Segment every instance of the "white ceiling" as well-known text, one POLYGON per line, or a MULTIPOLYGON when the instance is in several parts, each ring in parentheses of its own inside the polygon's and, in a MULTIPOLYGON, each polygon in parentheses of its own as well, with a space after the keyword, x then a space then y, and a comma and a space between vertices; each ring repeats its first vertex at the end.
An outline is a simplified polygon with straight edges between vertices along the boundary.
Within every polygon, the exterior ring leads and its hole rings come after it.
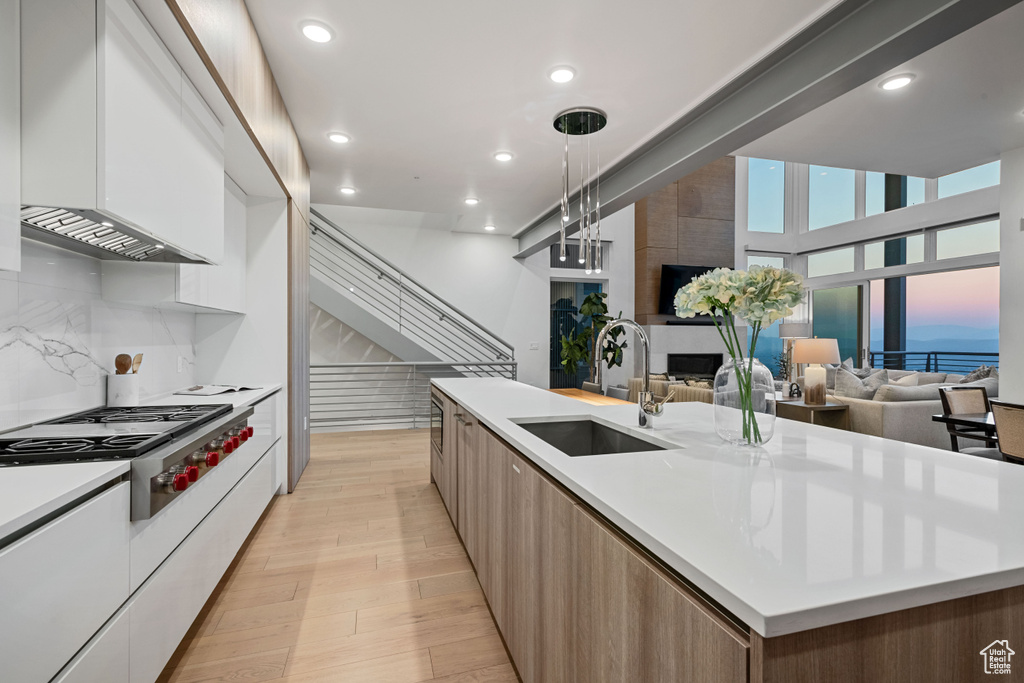
POLYGON ((513 2, 330 0, 246 0, 311 168, 312 202, 445 214, 450 221, 429 221, 440 229, 477 232, 491 222, 500 234, 511 234, 554 206, 559 197, 561 138, 550 125, 557 112, 581 104, 607 111, 610 124, 592 140, 600 143, 603 166, 627 154, 837 3, 833 0, 707 0, 622 2, 618 0, 517 0, 513 2), (327 23, 337 35, 330 44, 313 44, 300 34, 299 23, 311 19, 327 23), (546 77, 551 68, 565 63, 577 69, 573 82, 559 86, 546 77), (325 138, 330 130, 351 134, 353 142, 339 147, 325 138), (497 150, 510 150, 516 157, 506 165, 492 159, 497 150), (345 184, 359 189, 357 194, 344 198, 337 190, 345 184), (481 199, 475 208, 462 204, 469 195, 481 199))
POLYGON ((739 155, 934 178, 995 160, 1005 151, 1024 146, 1024 4, 1019 4, 871 81, 857 88, 737 151, 739 155), (908 72, 917 76, 909 86, 897 91, 883 91, 877 86, 886 76, 908 72))

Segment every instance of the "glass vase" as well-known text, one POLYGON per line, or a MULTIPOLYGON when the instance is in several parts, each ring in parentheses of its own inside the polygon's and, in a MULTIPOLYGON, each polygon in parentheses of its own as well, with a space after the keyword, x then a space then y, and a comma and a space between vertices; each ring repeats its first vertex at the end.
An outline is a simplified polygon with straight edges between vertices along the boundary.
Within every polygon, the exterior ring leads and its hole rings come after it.
POLYGON ((767 367, 756 359, 746 359, 738 362, 733 358, 728 358, 717 372, 714 383, 715 431, 726 442, 738 445, 760 445, 770 440, 774 433, 776 414, 776 400, 773 374, 767 367))

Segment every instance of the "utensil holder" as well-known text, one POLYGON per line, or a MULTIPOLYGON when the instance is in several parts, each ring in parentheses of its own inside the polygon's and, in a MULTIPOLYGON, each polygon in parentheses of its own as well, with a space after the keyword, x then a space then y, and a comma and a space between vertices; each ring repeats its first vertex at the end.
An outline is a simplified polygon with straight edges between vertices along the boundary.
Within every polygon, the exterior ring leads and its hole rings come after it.
POLYGON ((134 373, 121 375, 115 374, 107 375, 107 399, 106 403, 108 407, 134 407, 139 405, 139 375, 134 373))

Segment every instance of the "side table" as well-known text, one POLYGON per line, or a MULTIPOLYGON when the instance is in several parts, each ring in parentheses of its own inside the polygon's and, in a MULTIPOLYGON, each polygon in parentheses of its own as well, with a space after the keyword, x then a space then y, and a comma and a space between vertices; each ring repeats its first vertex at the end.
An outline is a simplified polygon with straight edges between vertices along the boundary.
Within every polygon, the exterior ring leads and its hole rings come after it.
POLYGON ((845 404, 829 400, 825 405, 807 405, 802 398, 796 400, 776 401, 776 409, 777 417, 850 431, 849 419, 849 407, 845 404))

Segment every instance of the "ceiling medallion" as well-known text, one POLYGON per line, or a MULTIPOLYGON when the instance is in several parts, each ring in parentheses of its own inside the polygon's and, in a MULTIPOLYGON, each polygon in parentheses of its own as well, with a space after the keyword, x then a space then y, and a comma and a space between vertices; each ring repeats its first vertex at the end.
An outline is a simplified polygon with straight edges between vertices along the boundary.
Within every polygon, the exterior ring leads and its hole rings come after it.
POLYGON ((600 244, 600 153, 597 149, 597 172, 596 177, 591 174, 591 145, 589 136, 603 129, 607 123, 606 113, 593 108, 579 107, 560 112, 554 119, 553 126, 564 138, 564 148, 562 176, 560 235, 560 261, 566 261, 566 227, 570 220, 569 193, 570 177, 569 136, 587 136, 585 153, 580 140, 580 239, 579 260, 587 274, 594 272, 600 273, 602 269, 602 258, 600 244))

